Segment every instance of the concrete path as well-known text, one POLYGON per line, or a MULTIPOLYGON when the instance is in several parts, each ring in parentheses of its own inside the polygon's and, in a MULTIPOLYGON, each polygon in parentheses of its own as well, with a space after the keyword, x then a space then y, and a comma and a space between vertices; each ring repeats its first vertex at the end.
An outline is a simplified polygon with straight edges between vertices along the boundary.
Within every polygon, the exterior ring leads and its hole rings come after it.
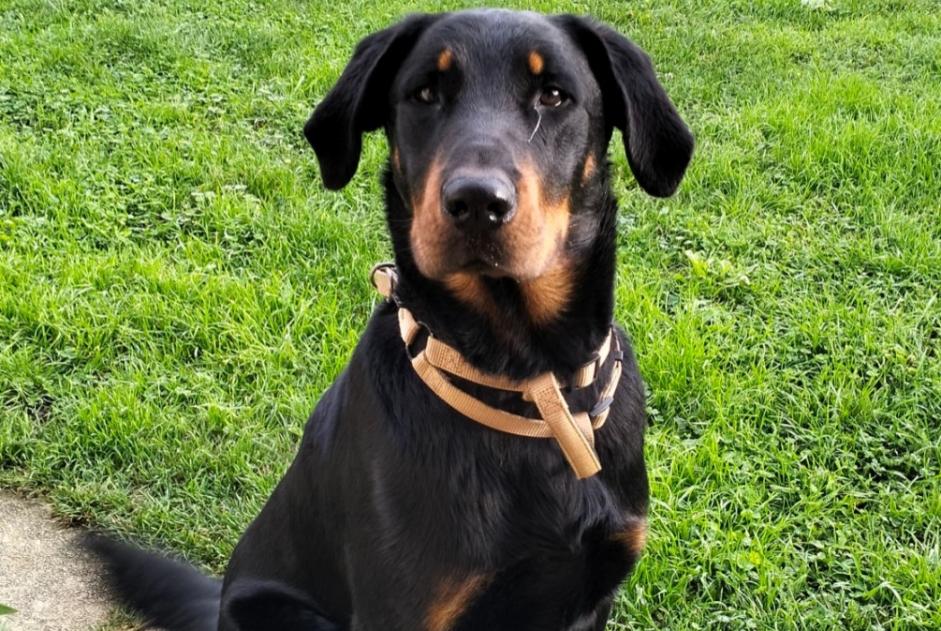
POLYGON ((115 627, 106 627, 110 606, 93 567, 74 545, 78 531, 62 527, 54 521, 47 507, 40 503, 0 492, 0 603, 15 608, 17 613, 0 617, 0 631, 85 631, 115 627))

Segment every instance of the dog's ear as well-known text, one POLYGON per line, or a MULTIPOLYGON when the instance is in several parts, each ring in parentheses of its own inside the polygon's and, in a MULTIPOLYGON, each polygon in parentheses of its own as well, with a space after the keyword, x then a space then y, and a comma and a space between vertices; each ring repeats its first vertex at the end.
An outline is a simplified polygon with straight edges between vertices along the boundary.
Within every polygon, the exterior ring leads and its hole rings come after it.
POLYGON ((681 180, 692 155, 694 142, 692 135, 659 82, 649 57, 635 44, 609 27, 586 18, 563 14, 553 18, 575 41, 584 52, 594 75, 602 91, 607 123, 622 130, 628 162, 638 182, 644 190, 654 196, 665 197, 673 194, 681 180))
POLYGON ((419 36, 438 16, 419 14, 407 17, 396 25, 368 36, 359 43, 351 59, 334 87, 317 107, 305 125, 304 134, 316 153, 324 185, 335 191, 346 185, 356 172, 362 148, 362 134, 383 127, 389 113, 389 91, 398 69, 419 36))

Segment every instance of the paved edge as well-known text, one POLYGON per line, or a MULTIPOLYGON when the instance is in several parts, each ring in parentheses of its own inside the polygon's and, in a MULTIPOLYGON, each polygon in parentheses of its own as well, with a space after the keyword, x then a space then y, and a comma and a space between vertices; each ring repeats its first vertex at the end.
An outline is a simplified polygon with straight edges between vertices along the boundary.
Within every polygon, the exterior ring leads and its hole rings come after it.
POLYGON ((96 568, 76 544, 82 531, 65 527, 55 520, 49 507, 36 500, 23 498, 5 491, 0 491, 0 603, 16 609, 16 613, 0 617, 0 628, 21 631, 87 631, 104 627, 112 608, 96 568))

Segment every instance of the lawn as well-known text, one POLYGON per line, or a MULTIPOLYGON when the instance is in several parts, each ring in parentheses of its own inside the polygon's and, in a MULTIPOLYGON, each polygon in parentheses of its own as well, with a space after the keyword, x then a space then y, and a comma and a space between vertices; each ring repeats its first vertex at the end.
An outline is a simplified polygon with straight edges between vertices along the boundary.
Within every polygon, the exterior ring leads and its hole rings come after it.
MULTIPOLYGON (((616 26, 650 52, 669 91, 698 138, 697 154, 679 194, 668 200, 649 199, 634 184, 619 146, 611 149, 620 203, 617 317, 632 335, 649 391, 648 465, 652 483, 651 532, 645 557, 622 591, 610 629, 937 629, 941 627, 941 17, 937 0, 641 0, 618 2, 536 2, 540 11, 590 13, 616 26)), ((307 413, 348 359, 376 299, 366 277, 373 262, 389 258, 377 173, 385 156, 384 138, 368 140, 360 173, 342 193, 326 193, 300 129, 313 105, 327 92, 359 38, 415 8, 402 0, 335 2, 0 0, 0 486, 47 497, 63 517, 169 546, 217 571, 293 456, 307 413)))

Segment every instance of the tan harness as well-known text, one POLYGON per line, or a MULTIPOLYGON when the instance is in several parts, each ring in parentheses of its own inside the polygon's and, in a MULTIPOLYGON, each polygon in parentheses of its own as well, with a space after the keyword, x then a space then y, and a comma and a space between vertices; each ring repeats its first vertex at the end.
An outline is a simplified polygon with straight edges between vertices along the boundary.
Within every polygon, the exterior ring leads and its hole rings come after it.
MULTIPOLYGON (((617 337, 612 328, 593 360, 580 368, 566 386, 575 389, 592 385, 613 348, 615 362, 608 380, 591 412, 572 413, 562 393, 562 385, 553 372, 547 372, 525 381, 517 381, 483 372, 473 366, 454 348, 436 338, 428 330, 426 346, 411 359, 412 366, 424 383, 443 401, 464 416, 494 430, 531 438, 555 438, 568 462, 579 479, 593 476, 602 468, 594 447, 594 432, 605 423, 622 371, 622 357, 617 337), (530 418, 496 408, 470 395, 453 384, 445 373, 476 384, 505 391, 521 393, 523 400, 533 402, 542 418, 530 418)), ((393 264, 380 264, 372 270, 372 283, 383 297, 395 301, 396 270, 393 264)), ((409 310, 396 302, 401 336, 408 353, 422 327, 409 310)))

